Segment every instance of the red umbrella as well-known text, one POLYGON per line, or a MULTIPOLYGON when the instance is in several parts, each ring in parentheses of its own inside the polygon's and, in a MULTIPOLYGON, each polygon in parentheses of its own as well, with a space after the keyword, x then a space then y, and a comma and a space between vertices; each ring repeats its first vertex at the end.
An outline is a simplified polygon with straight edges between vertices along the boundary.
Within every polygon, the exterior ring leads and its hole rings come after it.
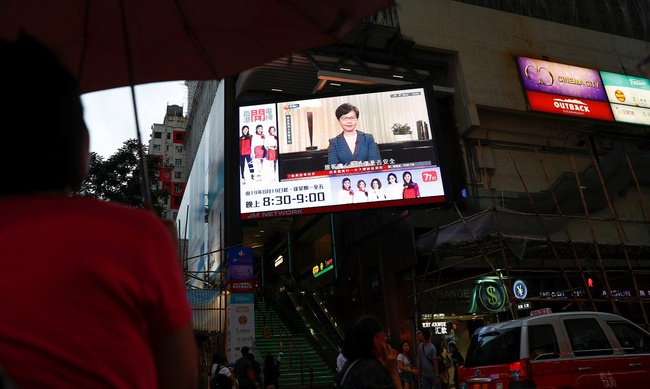
MULTIPOLYGON (((64 64, 78 79, 82 93, 131 85, 133 106, 136 113, 134 85, 160 81, 179 80, 223 79, 288 54, 336 42, 344 37, 347 32, 369 15, 391 5, 394 0, 235 0, 229 1, 207 0, 0 0, 0 39, 14 40, 21 30, 35 38, 55 52, 64 64)), ((147 170, 143 165, 143 181, 145 185, 144 205, 150 207, 150 199, 147 170)), ((136 114, 137 140, 142 143, 136 114)), ((144 154, 141 147, 140 157, 144 166, 144 154)))
POLYGON ((21 29, 55 51, 62 61, 79 80, 82 93, 136 84, 174 80, 222 79, 288 54, 336 42, 365 17, 392 4, 393 0, 236 0, 230 1, 202 0, 0 0, 0 38, 13 40, 21 29))

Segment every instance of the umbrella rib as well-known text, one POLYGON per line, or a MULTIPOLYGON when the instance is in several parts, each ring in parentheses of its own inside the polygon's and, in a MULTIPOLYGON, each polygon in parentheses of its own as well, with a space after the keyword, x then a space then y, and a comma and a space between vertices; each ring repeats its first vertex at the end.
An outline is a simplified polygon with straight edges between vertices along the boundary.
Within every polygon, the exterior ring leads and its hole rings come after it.
POLYGON ((82 42, 82 49, 80 54, 78 67, 77 70, 77 80, 81 80, 82 71, 87 51, 88 39, 89 14, 90 0, 86 0, 86 3, 84 15, 84 22, 82 42))
POLYGON ((143 207, 153 211, 153 205, 151 199, 151 192, 148 174, 146 159, 144 151, 138 117, 138 112, 135 93, 134 75, 131 54, 131 49, 129 41, 129 37, 124 4, 124 0, 119 0, 120 9, 125 50, 125 56, 127 64, 127 70, 134 112, 139 155, 141 163, 141 175, 142 181, 141 186, 143 201, 143 207))
POLYGON ((191 41, 193 43, 200 54, 204 62, 210 70, 213 75, 215 80, 219 80, 221 78, 218 73, 208 54, 205 49, 191 25, 187 16, 180 5, 178 0, 174 0, 173 2, 182 21, 183 27, 191 41))

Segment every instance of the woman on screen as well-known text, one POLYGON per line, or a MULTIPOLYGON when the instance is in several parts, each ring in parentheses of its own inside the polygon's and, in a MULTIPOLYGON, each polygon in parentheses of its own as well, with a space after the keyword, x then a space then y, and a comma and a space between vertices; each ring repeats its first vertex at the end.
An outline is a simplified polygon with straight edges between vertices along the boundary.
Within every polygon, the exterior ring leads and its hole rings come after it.
POLYGON ((254 173, 252 159, 251 157, 252 151, 251 147, 252 137, 249 132, 249 127, 246 125, 244 125, 241 130, 240 143, 240 169, 242 181, 244 184, 246 183, 245 176, 246 165, 247 166, 251 176, 251 179, 254 180, 254 173))
POLYGON ((263 161, 265 157, 266 151, 264 147, 264 141, 265 137, 263 133, 263 125, 257 125, 255 133, 252 137, 252 141, 251 145, 252 149, 252 155, 254 159, 254 168, 256 175, 257 181, 261 181, 262 177, 263 161))
POLYGON ((403 187, 403 198, 405 199, 416 198, 420 197, 419 187, 417 183, 412 182, 412 176, 410 172, 407 171, 403 173, 403 178, 404 182, 403 187))
POLYGON ((340 134, 333 138, 329 139, 328 156, 328 164, 331 166, 344 165, 348 165, 353 162, 374 162, 381 160, 379 149, 372 134, 366 133, 358 130, 357 127, 359 115, 359 108, 348 103, 344 103, 339 106, 334 113, 342 130, 340 134))
POLYGON ((381 201, 386 199, 386 197, 381 186, 381 181, 377 178, 373 178, 371 181, 371 188, 369 192, 369 201, 381 201))
POLYGON ((354 197, 354 201, 355 203, 359 203, 368 202, 369 198, 368 193, 366 189, 366 184, 364 180, 360 180, 357 182, 357 186, 358 190, 355 192, 354 197))
POLYGON ((387 178, 388 184, 386 190, 386 199, 390 200, 403 199, 403 186, 398 183, 397 177, 394 173, 390 173, 387 178))
POLYGON ((265 137, 265 141, 264 145, 266 150, 266 158, 269 164, 273 166, 274 180, 277 175, 277 155, 278 143, 277 139, 276 130, 274 126, 270 126, 268 129, 268 136, 265 137))
POLYGON ((354 192, 351 188, 351 183, 350 179, 346 177, 342 182, 342 188, 339 192, 338 201, 339 204, 350 204, 354 202, 354 192))

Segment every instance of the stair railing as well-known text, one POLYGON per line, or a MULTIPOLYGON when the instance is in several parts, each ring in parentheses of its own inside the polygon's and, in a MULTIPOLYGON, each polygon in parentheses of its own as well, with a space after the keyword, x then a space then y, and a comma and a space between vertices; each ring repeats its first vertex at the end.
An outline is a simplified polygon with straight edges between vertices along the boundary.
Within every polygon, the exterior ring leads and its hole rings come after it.
MULTIPOLYGON (((304 356, 302 352, 300 354, 300 365, 301 385, 305 386, 305 371, 308 369, 305 369, 305 364, 306 364, 304 356)), ((309 388, 313 387, 313 382, 314 378, 313 373, 313 366, 307 362, 309 374, 309 388)))

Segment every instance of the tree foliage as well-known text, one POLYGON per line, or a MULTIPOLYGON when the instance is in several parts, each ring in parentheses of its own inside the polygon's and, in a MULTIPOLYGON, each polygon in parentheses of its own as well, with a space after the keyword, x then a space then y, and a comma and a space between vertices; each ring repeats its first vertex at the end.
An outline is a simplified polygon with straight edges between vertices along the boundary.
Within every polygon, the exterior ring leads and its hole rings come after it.
MULTIPOLYGON (((138 143, 136 139, 128 139, 115 154, 106 159, 93 152, 90 155, 90 164, 89 173, 77 194, 92 197, 103 200, 115 202, 139 208, 143 208, 143 192, 141 168, 139 157, 138 143)), ((151 187, 151 196, 155 211, 158 216, 162 215, 164 203, 169 199, 170 193, 166 190, 158 189, 159 174, 162 163, 160 156, 147 155, 146 158, 148 175, 151 187)))

